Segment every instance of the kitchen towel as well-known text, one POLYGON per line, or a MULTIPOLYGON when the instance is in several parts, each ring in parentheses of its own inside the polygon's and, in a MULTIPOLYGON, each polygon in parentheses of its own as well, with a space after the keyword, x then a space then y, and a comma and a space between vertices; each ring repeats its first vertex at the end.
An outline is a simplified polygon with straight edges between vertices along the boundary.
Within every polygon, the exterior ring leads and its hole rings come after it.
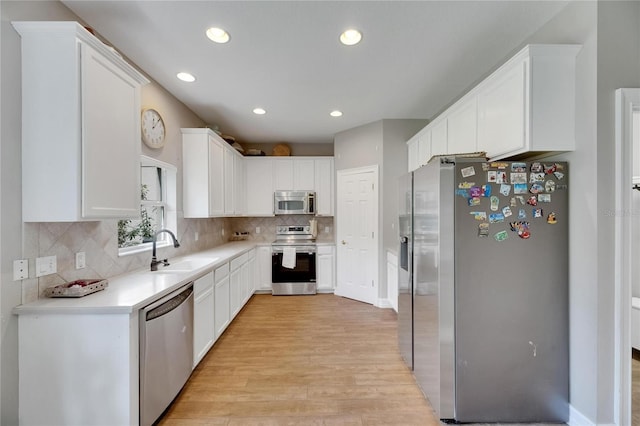
POLYGON ((295 268, 296 264, 296 251, 295 247, 284 247, 283 250, 282 266, 286 268, 293 269, 295 268))

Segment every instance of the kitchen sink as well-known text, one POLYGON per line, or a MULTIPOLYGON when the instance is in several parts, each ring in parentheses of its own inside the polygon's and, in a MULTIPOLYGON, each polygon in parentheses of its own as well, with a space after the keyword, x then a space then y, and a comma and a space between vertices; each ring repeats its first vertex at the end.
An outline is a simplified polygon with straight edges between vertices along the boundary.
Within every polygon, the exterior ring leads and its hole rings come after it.
POLYGON ((164 267, 160 266, 156 272, 163 273, 181 273, 190 272, 199 269, 208 265, 216 261, 219 258, 195 258, 182 260, 176 263, 172 263, 168 266, 164 267))

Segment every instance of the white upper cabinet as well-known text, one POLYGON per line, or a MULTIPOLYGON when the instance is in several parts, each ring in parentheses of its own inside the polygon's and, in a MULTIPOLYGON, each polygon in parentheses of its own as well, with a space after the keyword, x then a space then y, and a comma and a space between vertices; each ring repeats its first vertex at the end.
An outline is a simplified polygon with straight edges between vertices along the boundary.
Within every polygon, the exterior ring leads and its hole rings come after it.
POLYGON ((240 215, 244 211, 245 201, 244 194, 245 190, 243 157, 233 148, 212 130, 205 128, 182 128, 183 175, 183 210, 185 218, 198 218, 240 215))
MULTIPOLYGON (((556 152, 571 151, 575 149, 575 59, 582 46, 576 45, 528 45, 439 116, 422 131, 431 130, 431 155, 464 153, 486 151, 488 157, 493 160, 509 158, 539 157, 556 152)), ((411 157, 409 153, 409 171, 423 165, 411 157)), ((417 139, 418 134, 410 140, 417 139)))
POLYGON ((415 170, 420 167, 418 155, 419 149, 419 140, 415 135, 407 142, 408 156, 408 172, 415 170))
POLYGON ((293 189, 298 190, 306 190, 313 191, 315 187, 315 159, 293 159, 294 185, 293 189))
POLYGON ((149 82, 146 78, 76 22, 64 22, 13 22, 22 39, 22 192, 24 221, 73 221, 140 217, 140 87, 149 82))
POLYGON ((434 123, 431 129, 431 156, 437 155, 448 154, 447 145, 447 137, 448 133, 447 124, 447 119, 446 118, 434 123))
POLYGON ((274 212, 273 208, 274 192, 273 183, 274 179, 273 160, 267 157, 247 157, 245 160, 246 194, 246 215, 251 216, 273 216, 274 212))
POLYGON ((314 160, 316 201, 317 207, 317 215, 324 216, 334 216, 334 162, 333 158, 319 158, 314 160))
POLYGON ((447 119, 447 153, 469 153, 477 151, 477 101, 475 96, 459 104, 451 112, 447 119))
POLYGON ((293 160, 289 158, 273 158, 273 174, 274 191, 281 190, 294 190, 294 167, 293 160))

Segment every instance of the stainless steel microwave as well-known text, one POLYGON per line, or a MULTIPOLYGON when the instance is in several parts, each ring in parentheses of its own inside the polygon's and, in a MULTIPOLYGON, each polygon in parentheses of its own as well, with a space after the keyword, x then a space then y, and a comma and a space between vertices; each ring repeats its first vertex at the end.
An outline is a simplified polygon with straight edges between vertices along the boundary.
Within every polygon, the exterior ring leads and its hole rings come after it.
POLYGON ((275 191, 274 196, 274 212, 276 215, 295 214, 316 214, 316 193, 311 191, 275 191))

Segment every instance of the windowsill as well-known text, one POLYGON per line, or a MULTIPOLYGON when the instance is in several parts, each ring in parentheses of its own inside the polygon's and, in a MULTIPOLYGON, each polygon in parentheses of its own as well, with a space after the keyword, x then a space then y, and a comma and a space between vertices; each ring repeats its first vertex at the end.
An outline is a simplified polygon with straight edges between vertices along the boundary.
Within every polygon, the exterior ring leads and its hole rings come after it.
MULTIPOLYGON (((151 252, 152 250, 153 243, 149 242, 150 243, 145 243, 135 246, 131 247, 127 247, 118 249, 118 257, 123 257, 127 256, 141 253, 146 252, 151 252)), ((159 241, 155 244, 157 249, 165 247, 172 246, 172 244, 168 241, 159 241)))

